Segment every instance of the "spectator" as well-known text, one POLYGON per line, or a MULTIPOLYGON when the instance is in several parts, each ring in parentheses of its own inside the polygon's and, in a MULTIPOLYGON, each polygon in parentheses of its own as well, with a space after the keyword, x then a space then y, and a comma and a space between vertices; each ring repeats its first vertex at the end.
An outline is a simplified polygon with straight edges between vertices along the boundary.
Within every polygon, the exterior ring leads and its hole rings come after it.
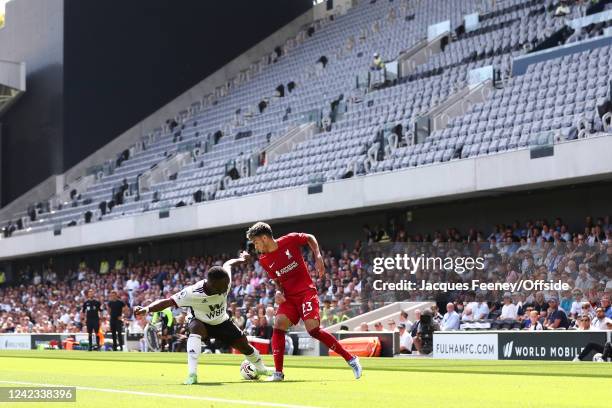
POLYGON ((612 308, 611 304, 610 297, 609 295, 604 295, 601 300, 601 306, 604 310, 606 317, 611 318, 612 320, 612 308))
POLYGON ((561 17, 569 15, 571 11, 569 5, 568 6, 567 0, 561 0, 554 14, 555 17, 561 17))
POLYGON ((549 308, 548 316, 545 323, 545 327, 548 329, 554 329, 563 328, 567 329, 569 326, 569 321, 565 313, 558 306, 558 301, 556 297, 551 297, 548 302, 549 308))
POLYGON ((269 325, 272 326, 274 325, 275 313, 274 309, 272 306, 268 306, 265 310, 265 316, 269 325))
POLYGON ((548 305, 546 301, 545 300, 544 293, 540 291, 535 293, 535 299, 531 305, 534 309, 535 310, 539 312, 546 311, 548 310, 548 305))
POLYGON ((359 327, 358 331, 366 332, 369 331, 369 328, 367 323, 366 322, 362 322, 359 327))
POLYGON ((393 332, 397 331, 396 323, 393 319, 389 319, 387 322, 388 329, 387 330, 391 332, 393 332))
POLYGON ((412 323, 408 318, 408 314, 406 311, 402 310, 400 313, 399 322, 397 323, 402 323, 406 325, 406 327, 410 327, 412 324, 412 323))
POLYGON ((434 305, 431 306, 432 317, 433 321, 439 325, 443 318, 443 317, 439 312, 438 306, 434 304, 434 305))
POLYGON ((257 326, 255 330, 254 331, 254 335, 259 338, 267 339, 271 339, 272 337, 272 329, 273 331, 271 324, 269 324, 267 319, 265 315, 258 318, 257 326))
POLYGON ((532 309, 529 313, 529 318, 524 321, 524 323, 523 328, 527 330, 534 331, 544 330, 543 329, 543 327, 539 320, 539 315, 538 311, 532 309))
POLYGON ((512 302, 516 305, 517 311, 517 317, 518 319, 522 319, 525 313, 524 296, 525 295, 521 292, 516 292, 512 293, 512 302))
POLYGON ((174 334, 172 335, 171 348, 171 352, 182 352, 186 351, 187 337, 188 339, 187 330, 187 325, 185 319, 185 314, 181 313, 176 319, 174 334))
POLYGON ((135 274, 131 274, 130 278, 126 283, 124 288, 127 292, 129 296, 129 299, 130 307, 133 306, 133 300, 135 292, 140 286, 139 282, 136 278, 135 274))
POLYGON ((603 307, 598 307, 596 310, 596 316, 592 320, 591 324, 594 330, 612 330, 612 319, 608 318, 605 314, 603 307))
POLYGON ((461 321, 473 321, 474 319, 473 312, 472 314, 472 309, 470 305, 469 305, 465 307, 461 317, 461 321))
POLYGON ((583 331, 587 331, 596 330, 592 327, 591 323, 591 319, 588 315, 584 315, 580 317, 579 316, 577 330, 583 331))
POLYGON ((245 326, 245 319, 243 315, 242 317, 242 313, 241 309, 237 308, 232 318, 239 329, 244 330, 245 326))
POLYGON ((485 297, 483 293, 478 293, 476 296, 476 302, 471 303, 471 308, 474 316, 474 320, 479 320, 486 319, 489 314, 489 308, 487 302, 485 301, 485 297))
POLYGON ((410 334, 406 328, 405 323, 398 323, 398 327, 400 339, 400 354, 412 354, 413 340, 410 334))
POLYGON ((590 290, 594 285, 595 281, 588 273, 586 264, 581 264, 579 267, 579 273, 576 279, 575 284, 575 288, 580 289, 586 291, 590 290))
MULTIPOLYGON (((6 282, 0 290, 0 331, 49 332, 78 332, 86 321, 76 307, 83 302, 86 290, 93 286, 105 298, 113 290, 117 290, 120 298, 139 303, 158 297, 160 292, 173 293, 204 277, 209 266, 223 261, 224 256, 211 256, 204 258, 191 257, 180 262, 156 262, 124 263, 123 268, 109 268, 105 275, 93 270, 84 261, 75 265, 74 271, 48 268, 18 271, 12 275, 21 281, 6 282)), ((480 277, 469 273, 453 278, 459 280, 478 278, 491 281, 496 279, 515 281, 512 271, 521 271, 523 263, 535 267, 524 269, 526 274, 520 279, 543 279, 560 280, 574 287, 574 280, 586 271, 590 287, 586 296, 568 299, 565 292, 563 308, 572 300, 573 317, 580 315, 582 302, 588 300, 593 305, 601 305, 611 313, 608 301, 602 296, 606 287, 612 289, 612 268, 608 266, 612 255, 612 248, 595 240, 592 247, 576 236, 575 242, 568 242, 566 246, 542 241, 539 230, 545 222, 538 221, 525 223, 515 222, 511 228, 504 225, 496 226, 499 243, 507 237, 527 237, 520 250, 500 257, 495 247, 482 249, 487 261, 486 271, 480 277)), ((367 262, 360 258, 360 244, 356 243, 353 250, 345 246, 339 251, 324 251, 325 276, 315 282, 323 296, 320 300, 324 305, 321 311, 322 324, 327 313, 330 324, 339 323, 343 313, 355 310, 355 304, 361 305, 361 311, 372 310, 384 303, 397 300, 395 294, 374 292, 367 262)), ((260 267, 255 263, 234 270, 229 302, 235 305, 230 311, 246 322, 245 316, 264 316, 271 322, 267 309, 274 291, 265 281, 266 277, 260 267)), ((487 235, 473 229, 463 236, 455 228, 429 236, 422 234, 407 235, 403 225, 379 225, 370 232, 373 240, 379 240, 385 236, 399 236, 399 231, 404 231, 402 241, 415 243, 435 239, 440 244, 449 240, 477 244, 487 235)), ((485 318, 503 311, 503 305, 496 306, 498 292, 489 292, 491 303, 487 305, 481 292, 475 302, 461 293, 448 292, 449 298, 466 305, 460 319, 469 320, 477 312, 485 318)), ((547 317, 547 299, 558 294, 554 290, 544 293, 527 293, 523 304, 526 310, 530 306, 541 312, 542 320, 547 317)), ((445 271, 436 271, 430 275, 432 282, 450 278, 445 271)), ((418 292, 411 293, 411 300, 430 299, 431 293, 418 292)), ((557 227, 561 230, 564 224, 556 224, 549 230, 556 241, 557 227)), ((596 224, 589 226, 588 236, 598 235, 596 224)), ((419 328, 418 316, 414 324, 405 323, 407 329, 419 328)), ((513 296, 513 302, 520 310, 518 296, 513 296)), ((130 315, 125 325, 132 328, 130 315)), ((311 270, 313 260, 309 259, 307 265, 311 270)), ((90 265, 98 264, 88 259, 90 265)))
POLYGON ((372 64, 371 65, 371 69, 374 70, 378 71, 384 69, 385 67, 384 61, 382 59, 378 53, 374 53, 373 58, 372 64))
POLYGON ((572 305, 574 301, 572 297, 572 292, 569 290, 567 290, 562 292, 562 298, 560 304, 561 309, 565 311, 568 316, 571 316, 571 313, 572 305))
POLYGON ((383 323, 379 321, 378 321, 374 323, 374 331, 386 331, 383 326, 383 323))
POLYGON ((595 317, 595 311, 594 311, 590 302, 583 302, 582 304, 580 316, 579 317, 587 316, 592 319, 595 317))
POLYGON ((247 318, 245 326, 245 333, 247 333, 247 335, 254 336, 256 335, 257 329, 259 325, 259 319, 257 315, 255 314, 251 314, 249 315, 251 316, 247 315, 247 318))
POLYGON ((501 313, 499 317, 500 320, 517 320, 518 315, 518 311, 517 306, 513 303, 512 296, 510 292, 506 292, 503 296, 503 302, 504 302, 501 313))
POLYGON ((455 310, 454 304, 450 301, 447 305, 447 311, 441 321, 440 326, 441 330, 447 331, 448 330, 459 330, 460 326, 460 317, 455 310))
POLYGON ((579 289, 574 289, 572 293, 573 293, 573 297, 574 301, 572 303, 570 310, 570 316, 572 319, 576 319, 582 312, 583 296, 583 292, 579 289))

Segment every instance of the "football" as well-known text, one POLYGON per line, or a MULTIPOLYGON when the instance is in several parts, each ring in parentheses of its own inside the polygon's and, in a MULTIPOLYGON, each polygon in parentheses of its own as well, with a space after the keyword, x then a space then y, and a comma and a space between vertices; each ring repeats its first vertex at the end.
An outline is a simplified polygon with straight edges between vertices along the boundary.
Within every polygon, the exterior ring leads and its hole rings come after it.
POLYGON ((254 365, 247 360, 246 360, 241 364, 240 368, 240 372, 242 377, 246 380, 254 380, 258 379, 259 375, 258 375, 254 366, 254 365))

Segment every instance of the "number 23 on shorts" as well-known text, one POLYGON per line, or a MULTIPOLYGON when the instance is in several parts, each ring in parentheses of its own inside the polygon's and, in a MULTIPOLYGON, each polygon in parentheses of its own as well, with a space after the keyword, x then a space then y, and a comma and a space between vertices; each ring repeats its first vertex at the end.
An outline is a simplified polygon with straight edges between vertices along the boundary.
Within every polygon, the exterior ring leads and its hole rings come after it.
POLYGON ((304 316, 313 310, 312 302, 311 301, 307 301, 303 303, 302 304, 302 310, 304 316))

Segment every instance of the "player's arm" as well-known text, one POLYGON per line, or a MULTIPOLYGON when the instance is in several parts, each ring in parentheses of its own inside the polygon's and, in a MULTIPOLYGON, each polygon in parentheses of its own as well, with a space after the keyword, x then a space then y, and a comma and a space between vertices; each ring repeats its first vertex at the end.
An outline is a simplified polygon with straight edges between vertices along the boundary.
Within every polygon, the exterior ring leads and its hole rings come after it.
POLYGON ((231 268, 235 265, 241 264, 247 262, 251 259, 251 257, 248 252, 244 251, 242 251, 239 256, 238 258, 231 259, 225 262, 222 267, 228 274, 230 277, 230 281, 231 279, 231 268))
POLYGON ((310 248, 313 253, 315 260, 315 268, 319 275, 319 277, 323 278, 325 274, 325 269, 322 254, 321 256, 319 245, 317 240, 315 236, 311 234, 306 234, 307 242, 310 248))
POLYGON ((159 312, 167 308, 172 307, 178 307, 174 299, 170 298, 162 299, 153 302, 146 307, 138 306, 134 307, 134 314, 138 316, 139 315, 143 315, 154 312, 159 312))
POLYGON ((270 279, 269 281, 276 287, 274 299, 276 304, 280 304, 286 301, 282 288, 276 279, 270 279))

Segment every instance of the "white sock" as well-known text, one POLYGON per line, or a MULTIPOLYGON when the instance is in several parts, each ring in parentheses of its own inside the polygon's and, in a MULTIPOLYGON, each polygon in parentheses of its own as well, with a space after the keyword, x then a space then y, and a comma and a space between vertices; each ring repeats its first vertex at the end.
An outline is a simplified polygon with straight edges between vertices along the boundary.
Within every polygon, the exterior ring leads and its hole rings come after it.
POLYGON ((201 336, 196 334, 190 334, 187 340, 187 347, 188 365, 189 375, 197 375, 197 366, 199 357, 201 353, 201 346, 202 342, 201 340, 201 336))
POLYGON ((259 353, 254 347, 253 349, 253 353, 249 355, 246 355, 246 359, 254 365, 258 371, 264 371, 266 370, 265 365, 264 365, 259 353))

